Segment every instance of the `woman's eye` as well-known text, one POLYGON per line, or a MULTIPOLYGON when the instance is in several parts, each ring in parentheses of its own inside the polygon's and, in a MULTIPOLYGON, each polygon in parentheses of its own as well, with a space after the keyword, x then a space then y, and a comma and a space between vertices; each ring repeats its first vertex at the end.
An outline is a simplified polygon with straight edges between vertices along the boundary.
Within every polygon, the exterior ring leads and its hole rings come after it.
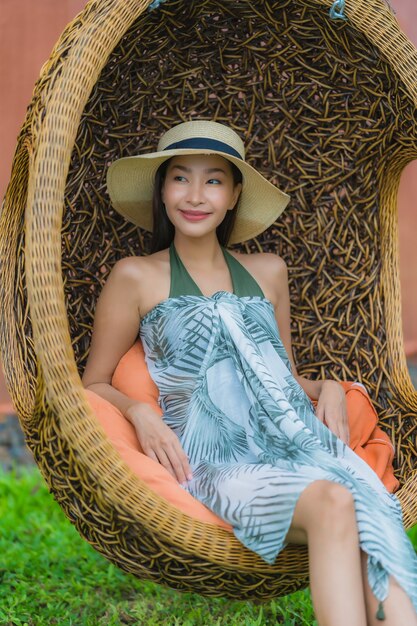
POLYGON ((221 184, 221 181, 217 179, 210 179, 208 182, 208 183, 213 184, 221 184))
POLYGON ((186 180, 187 179, 183 176, 178 175, 174 177, 174 180, 177 181, 182 182, 186 180))

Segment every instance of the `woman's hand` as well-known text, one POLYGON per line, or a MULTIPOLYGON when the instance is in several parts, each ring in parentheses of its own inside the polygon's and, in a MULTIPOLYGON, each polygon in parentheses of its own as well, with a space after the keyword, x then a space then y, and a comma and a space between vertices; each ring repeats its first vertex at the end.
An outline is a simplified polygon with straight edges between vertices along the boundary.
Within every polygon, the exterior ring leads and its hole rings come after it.
POLYGON ((135 428, 137 435, 139 441, 145 454, 165 467, 173 477, 177 479, 179 483, 185 484, 187 480, 191 480, 192 476, 191 468, 188 461, 188 458, 183 449, 178 438, 171 428, 165 424, 161 416, 157 413, 146 403, 138 403, 129 407, 125 414, 126 418, 130 421, 135 428))
POLYGON ((349 432, 348 419, 346 405, 345 392, 342 386, 337 381, 327 380, 322 382, 322 389, 319 396, 316 409, 316 415, 319 420, 327 425, 330 430, 340 439, 349 446, 349 432))

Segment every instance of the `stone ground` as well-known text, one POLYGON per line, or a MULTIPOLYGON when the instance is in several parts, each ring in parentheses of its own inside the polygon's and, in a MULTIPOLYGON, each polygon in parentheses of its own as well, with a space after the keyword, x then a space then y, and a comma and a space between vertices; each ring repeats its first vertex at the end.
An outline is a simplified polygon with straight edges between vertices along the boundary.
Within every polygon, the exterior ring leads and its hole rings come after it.
MULTIPOLYGON (((27 448, 22 430, 20 427, 17 416, 13 414, 8 414, 4 415, 0 414, 0 467, 5 471, 10 471, 14 465, 33 465, 34 461, 31 451, 27 448)), ((412 380, 417 390, 417 355, 412 359, 410 359, 408 364, 412 380)))
POLYGON ((13 414, 0 415, 0 467, 6 471, 10 471, 14 465, 34 465, 33 455, 25 443, 24 435, 19 423, 17 416, 13 414))

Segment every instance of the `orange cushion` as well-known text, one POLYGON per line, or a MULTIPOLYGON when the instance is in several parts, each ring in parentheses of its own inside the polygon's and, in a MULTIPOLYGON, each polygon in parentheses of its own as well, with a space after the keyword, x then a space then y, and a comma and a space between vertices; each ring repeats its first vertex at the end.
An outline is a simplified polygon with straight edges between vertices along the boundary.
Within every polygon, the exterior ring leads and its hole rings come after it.
POLYGON ((139 339, 120 360, 113 374, 112 381, 112 386, 129 397, 140 402, 148 402, 161 416, 163 412, 158 403, 159 391, 150 375, 146 364, 144 350, 141 341, 139 339))
MULTIPOLYGON (((113 445, 130 468, 154 491, 161 497, 183 512, 200 521, 213 524, 232 531, 232 527, 214 513, 180 486, 176 479, 160 464, 144 454, 136 435, 135 428, 114 405, 91 390, 86 389, 87 398, 94 413, 113 445)), ((139 339, 121 359, 112 377, 112 385, 118 390, 135 400, 148 403, 161 416, 163 412, 158 403, 159 392, 148 371, 141 342, 139 339)))
MULTIPOLYGON (((185 513, 203 522, 215 524, 231 531, 232 527, 183 489, 172 475, 160 464, 146 456, 140 446, 135 429, 115 406, 91 390, 86 389, 87 397, 92 409, 110 440, 128 466, 160 496, 185 513)), ((350 447, 372 467, 389 491, 393 492, 398 489, 399 483, 394 477, 392 464, 394 450, 389 438, 377 425, 377 414, 364 387, 358 383, 342 382, 346 395, 350 434, 350 447)), ((112 384, 116 389, 139 402, 147 402, 159 415, 163 413, 158 403, 159 392, 147 369, 142 343, 139 339, 119 362, 112 378, 112 384)))
POLYGON ((394 475, 393 461, 395 450, 388 435, 378 426, 378 416, 369 396, 366 390, 362 385, 355 382, 341 382, 345 389, 350 432, 350 447, 374 470, 389 492, 393 493, 399 489, 400 484, 394 475))
MULTIPOLYGON (((388 436, 378 425, 378 416, 367 392, 364 386, 358 382, 343 381, 339 382, 345 389, 350 438, 348 446, 373 469, 390 493, 395 492, 399 487, 399 481, 395 478, 393 466, 394 448, 388 436)), ((318 404, 313 401, 314 405, 318 404)))

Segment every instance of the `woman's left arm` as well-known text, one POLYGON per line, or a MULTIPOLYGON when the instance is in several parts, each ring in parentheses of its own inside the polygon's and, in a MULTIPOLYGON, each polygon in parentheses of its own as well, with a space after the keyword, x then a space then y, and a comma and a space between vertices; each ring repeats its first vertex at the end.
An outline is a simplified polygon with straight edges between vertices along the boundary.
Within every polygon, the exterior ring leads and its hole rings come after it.
POLYGON ((275 315, 281 339, 290 360, 293 375, 308 396, 313 400, 317 400, 316 413, 317 418, 327 425, 329 429, 345 443, 349 445, 349 430, 344 387, 334 380, 310 380, 298 374, 293 357, 291 339, 290 304, 288 281, 288 271, 285 261, 273 254, 268 253, 263 256, 270 258, 264 260, 268 262, 268 277, 270 281, 269 290, 272 295, 275 315))

